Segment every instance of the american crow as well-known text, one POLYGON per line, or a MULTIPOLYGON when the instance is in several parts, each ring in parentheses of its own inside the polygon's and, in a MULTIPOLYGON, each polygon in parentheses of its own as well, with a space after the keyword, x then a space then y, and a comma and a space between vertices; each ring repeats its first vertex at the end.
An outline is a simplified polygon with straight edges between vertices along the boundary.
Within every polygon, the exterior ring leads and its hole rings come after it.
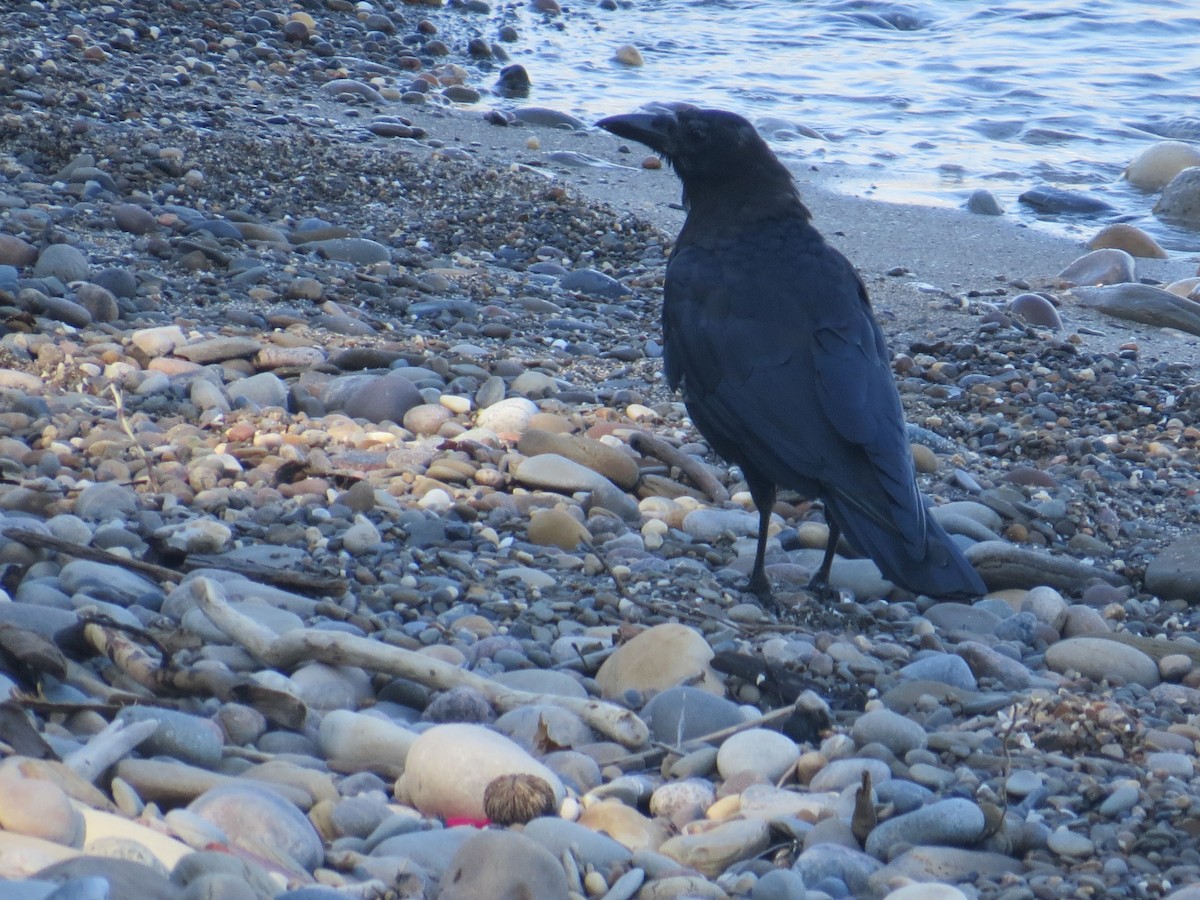
POLYGON ((911 451, 885 339, 871 311, 866 289, 852 265, 812 225, 791 176, 747 120, 730 112, 681 106, 670 111, 612 116, 597 123, 612 134, 645 144, 665 158, 680 176, 687 216, 666 268, 663 326, 665 371, 669 385, 680 390, 694 424, 718 454, 741 467, 761 519, 750 589, 766 601, 771 597, 764 562, 768 524, 779 487, 822 501, 830 533, 824 559, 810 587, 824 593, 840 533, 875 561, 886 578, 910 590, 942 598, 984 594, 984 583, 925 507, 915 481, 911 451))

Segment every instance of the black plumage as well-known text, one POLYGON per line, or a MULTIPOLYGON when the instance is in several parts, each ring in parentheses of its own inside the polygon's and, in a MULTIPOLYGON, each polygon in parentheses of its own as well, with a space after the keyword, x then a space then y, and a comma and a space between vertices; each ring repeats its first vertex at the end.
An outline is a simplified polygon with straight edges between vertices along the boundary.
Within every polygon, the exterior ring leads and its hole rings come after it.
POLYGON ((983 594, 983 582, 925 506, 916 483, 906 428, 885 339, 872 313, 866 289, 851 263, 815 230, 790 174, 747 120, 730 112, 681 107, 670 111, 613 116, 598 123, 608 131, 651 147, 671 164, 682 181, 687 217, 668 262, 662 320, 667 381, 681 391, 692 421, 718 454, 741 467, 760 516, 760 533, 750 588, 765 599, 771 593, 764 569, 767 526, 779 487, 822 501, 830 531, 828 550, 811 586, 824 590, 839 535, 874 560, 886 578, 912 591, 945 598, 983 594))

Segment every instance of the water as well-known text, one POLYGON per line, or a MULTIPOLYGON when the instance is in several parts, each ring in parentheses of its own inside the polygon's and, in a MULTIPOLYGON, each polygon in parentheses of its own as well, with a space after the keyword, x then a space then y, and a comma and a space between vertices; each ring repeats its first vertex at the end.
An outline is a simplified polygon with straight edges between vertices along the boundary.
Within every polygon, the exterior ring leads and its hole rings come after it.
POLYGON ((609 10, 574 5, 553 21, 523 9, 522 40, 512 58, 528 68, 535 86, 528 102, 569 111, 589 121, 656 101, 677 100, 738 110, 756 123, 780 154, 819 171, 837 189, 889 201, 958 207, 976 187, 996 193, 1009 214, 1042 228, 1076 236, 1093 234, 1097 220, 1040 220, 1016 198, 1027 188, 1043 184, 1095 193, 1174 252, 1200 250, 1200 233, 1165 226, 1150 214, 1154 199, 1120 181, 1121 171, 1138 152, 1163 137, 1200 140, 1200 6, 1191 0, 1061 2, 1057 0, 1022 0, 999 5, 943 0, 914 4, 853 0, 641 0, 609 10), (611 59, 623 43, 638 46, 646 65, 633 69, 611 59))

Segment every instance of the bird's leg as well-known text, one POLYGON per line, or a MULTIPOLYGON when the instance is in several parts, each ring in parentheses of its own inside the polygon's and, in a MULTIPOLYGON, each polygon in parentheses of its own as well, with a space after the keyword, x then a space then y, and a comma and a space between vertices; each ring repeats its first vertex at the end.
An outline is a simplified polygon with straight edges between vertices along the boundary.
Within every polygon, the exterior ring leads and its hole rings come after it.
POLYGON ((772 484, 759 482, 747 478, 748 485, 759 515, 759 525, 755 560, 749 583, 749 588, 765 607, 774 607, 770 583, 765 573, 765 555, 771 514, 776 500, 776 487, 772 484))
POLYGON ((829 584, 829 576, 839 540, 841 531, 839 526, 826 514, 829 533, 823 559, 819 569, 810 581, 807 589, 823 599, 836 599, 839 595, 838 591, 829 584))

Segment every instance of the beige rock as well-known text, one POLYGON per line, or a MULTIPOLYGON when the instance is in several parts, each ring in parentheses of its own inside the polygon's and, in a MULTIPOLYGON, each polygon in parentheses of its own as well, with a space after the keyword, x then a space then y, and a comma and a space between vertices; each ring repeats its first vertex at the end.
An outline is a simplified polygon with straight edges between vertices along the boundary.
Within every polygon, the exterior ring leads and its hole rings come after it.
POLYGON ((1186 168, 1200 165, 1200 149, 1192 144, 1181 141, 1163 141, 1150 146, 1131 161, 1124 174, 1129 182, 1144 191, 1155 192, 1162 190, 1179 172, 1186 168))
POLYGON ((555 546, 567 551, 575 550, 581 542, 590 542, 591 534, 584 525, 564 510, 556 508, 533 510, 527 532, 529 542, 541 546, 555 546))
POLYGON ((485 819, 484 795, 489 783, 500 776, 515 774, 529 774, 543 779, 554 789, 557 802, 561 802, 565 791, 558 777, 509 738, 479 725, 454 723, 435 726, 419 736, 408 752, 404 773, 397 783, 397 796, 406 798, 426 816, 485 819))
POLYGON ((81 855, 79 851, 47 840, 0 829, 0 878, 11 879, 19 879, 28 878, 50 865, 81 855))
POLYGON ((593 830, 606 834, 632 851, 647 850, 655 851, 668 837, 667 831, 661 822, 647 817, 631 807, 617 800, 604 800, 586 807, 577 822, 593 830))
POLYGON ((1167 253, 1151 236, 1141 229, 1126 223, 1115 223, 1102 228, 1086 245, 1090 251, 1108 248, 1122 250, 1135 257, 1161 259, 1167 258, 1167 253))
POLYGON ((327 759, 338 769, 344 771, 355 771, 361 768, 380 773, 394 775, 403 770, 407 756, 417 737, 416 733, 403 728, 381 717, 347 710, 334 710, 326 713, 322 720, 319 735, 319 744, 327 759))
POLYGON ((82 813, 86 826, 86 838, 85 849, 92 853, 97 845, 117 840, 132 842, 143 847, 170 872, 180 859, 193 852, 193 848, 182 842, 138 823, 117 815, 83 807, 82 813))
POLYGON ((694 629, 678 623, 664 623, 646 630, 615 650, 599 669, 596 677, 604 698, 617 697, 629 690, 658 692, 686 681, 701 688, 717 694, 724 693, 721 677, 708 665, 714 654, 704 638, 694 629))
POLYGON ((1188 299, 1197 299, 1200 295, 1200 276, 1196 276, 1178 280, 1167 285, 1164 289, 1169 292, 1188 299))
POLYGON ((756 856, 766 850, 770 843, 770 828, 765 820, 731 820, 693 834, 679 835, 668 840, 659 847, 659 852, 683 865, 693 867, 709 878, 715 878, 736 862, 756 856))
POLYGON ((82 848, 85 831, 83 817, 72 805, 66 793, 58 786, 48 781, 23 777, 12 768, 0 772, 0 829, 43 839, 71 847, 82 848))

